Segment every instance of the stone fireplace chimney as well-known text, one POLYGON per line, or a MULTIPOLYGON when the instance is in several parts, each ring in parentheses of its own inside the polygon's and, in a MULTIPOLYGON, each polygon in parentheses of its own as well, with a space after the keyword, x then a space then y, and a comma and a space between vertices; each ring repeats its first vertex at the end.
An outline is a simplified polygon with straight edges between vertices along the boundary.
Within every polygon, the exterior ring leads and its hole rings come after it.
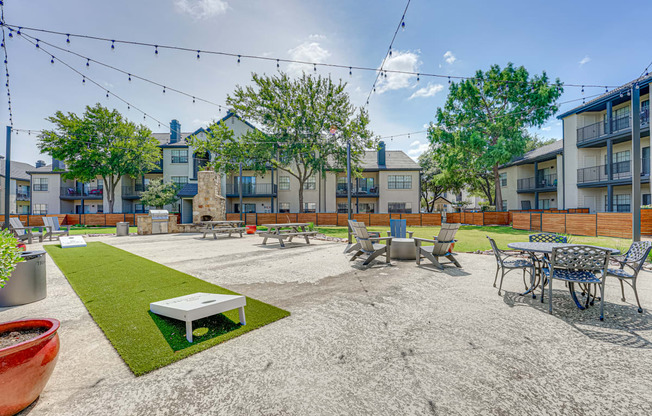
POLYGON ((193 223, 197 224, 201 222, 203 218, 211 217, 214 221, 226 220, 226 200, 221 194, 221 178, 219 174, 213 171, 201 171, 197 173, 198 191, 193 200, 193 223))

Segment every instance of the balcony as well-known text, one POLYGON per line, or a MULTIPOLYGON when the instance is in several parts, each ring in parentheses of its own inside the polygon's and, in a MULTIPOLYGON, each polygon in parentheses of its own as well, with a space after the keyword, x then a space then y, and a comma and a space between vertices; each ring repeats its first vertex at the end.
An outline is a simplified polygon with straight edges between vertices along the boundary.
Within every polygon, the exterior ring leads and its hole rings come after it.
MULTIPOLYGON (((257 184, 255 183, 242 183, 242 197, 269 197, 277 195, 277 185, 268 183, 257 184)), ((239 197, 239 190, 237 184, 229 183, 231 184, 226 184, 226 197, 239 197)))
POLYGON ((142 184, 135 184, 135 186, 123 186, 122 189, 122 198, 125 199, 139 199, 143 191, 147 189, 147 186, 142 184))
MULTIPOLYGON (((607 169, 608 165, 604 165, 582 168, 578 169, 577 174, 577 185, 598 184, 610 182, 630 181, 632 177, 631 160, 613 163, 611 164, 612 172, 612 180, 610 181, 607 169)), ((644 157, 641 161, 641 177, 649 177, 650 173, 650 159, 644 157)))
MULTIPOLYGON (((351 193, 352 197, 379 197, 379 190, 377 186, 374 186, 374 178, 360 178, 352 180, 351 193)), ((346 183, 338 183, 336 190, 336 197, 347 197, 347 187, 346 183)))
POLYGON ((552 191, 556 190, 557 186, 557 174, 549 174, 547 175, 539 175, 538 178, 533 177, 529 178, 519 179, 517 182, 517 191, 520 192, 548 191, 552 191))
POLYGON ((17 201, 29 201, 30 199, 30 197, 29 192, 18 192, 17 191, 16 196, 17 201))
MULTIPOLYGON (((577 129, 577 144, 579 144, 593 140, 605 136, 605 137, 609 135, 606 128, 608 124, 605 122, 600 122, 585 126, 577 129)), ((612 119, 611 132, 610 134, 624 133, 630 129, 630 116, 628 115, 616 119, 612 119)), ((641 111, 641 127, 648 127, 650 119, 649 113, 649 109, 646 108, 641 111)))
POLYGON ((99 187, 94 188, 88 187, 79 188, 65 187, 60 188, 60 198, 69 200, 72 199, 92 199, 103 200, 103 188, 99 187))

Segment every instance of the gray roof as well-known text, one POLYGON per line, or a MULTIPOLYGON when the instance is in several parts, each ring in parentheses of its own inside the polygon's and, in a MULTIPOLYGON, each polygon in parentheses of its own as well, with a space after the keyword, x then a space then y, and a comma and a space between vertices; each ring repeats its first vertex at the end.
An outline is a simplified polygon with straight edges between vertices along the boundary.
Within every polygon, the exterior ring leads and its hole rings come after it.
MULTIPOLYGON (((29 181, 30 177, 27 172, 34 169, 34 166, 23 162, 11 161, 10 166, 10 177, 14 179, 24 180, 29 181)), ((0 161, 0 176, 4 177, 5 173, 5 158, 0 161)))
POLYGON ((377 155, 378 151, 365 151, 365 152, 361 159, 361 167, 365 170, 421 170, 420 165, 411 158, 404 152, 400 150, 386 150, 386 162, 385 166, 378 165, 377 155))
POLYGON ((172 146, 176 146, 183 147, 189 145, 184 141, 187 137, 193 134, 193 132, 182 132, 180 141, 176 143, 170 143, 170 132, 165 133, 152 133, 152 135, 155 139, 159 141, 159 145, 172 146))
POLYGON ((53 171, 51 163, 50 165, 43 166, 38 168, 32 167, 25 173, 30 174, 49 174, 47 173, 56 174, 60 174, 65 172, 66 171, 62 170, 53 171))
POLYGON ((563 140, 559 140, 555 142, 538 148, 526 153, 522 156, 514 159, 510 162, 500 167, 503 168, 516 165, 526 164, 553 159, 557 154, 561 154, 563 151, 563 140))
POLYGON ((190 198, 195 196, 198 192, 198 187, 197 183, 186 183, 179 191, 177 195, 180 198, 190 198))

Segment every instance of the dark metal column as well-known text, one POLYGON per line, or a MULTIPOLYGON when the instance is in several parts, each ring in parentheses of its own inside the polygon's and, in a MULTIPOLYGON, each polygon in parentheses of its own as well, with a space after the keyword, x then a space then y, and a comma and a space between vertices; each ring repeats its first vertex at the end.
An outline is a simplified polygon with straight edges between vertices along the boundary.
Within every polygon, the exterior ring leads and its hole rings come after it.
MULTIPOLYGON (((351 148, 351 144, 349 139, 347 146, 347 206, 348 220, 352 220, 351 207, 351 148)), ((352 238, 350 226, 347 221, 348 235, 348 245, 352 244, 352 238)))
POLYGON ((638 82, 632 88, 631 98, 632 144, 632 203, 633 213, 632 232, 633 230, 632 238, 634 242, 640 241, 641 237, 641 171, 641 157, 640 134, 640 92, 638 82))
MULTIPOLYGON (((606 161, 607 177, 610 182, 613 180, 613 143, 611 139, 607 139, 607 159, 606 161)), ((607 187, 608 194, 607 195, 607 207, 606 205, 607 212, 613 212, 613 185, 609 184, 607 187)))
POLYGON ((11 126, 6 126, 6 142, 5 173, 4 208, 5 211, 4 228, 7 229, 9 228, 10 216, 10 191, 11 177, 10 173, 11 147, 11 133, 12 129, 11 126))
POLYGON ((613 110, 612 108, 613 104, 610 100, 607 104, 606 113, 607 119, 605 127, 605 133, 609 135, 612 131, 613 110))
MULTIPOLYGON (((534 180, 535 178, 534 187, 535 189, 539 188, 539 177, 538 162, 534 162, 534 180)), ((534 207, 535 209, 539 209, 539 192, 535 192, 535 202, 534 207)))
POLYGON ((613 185, 609 184, 607 187, 607 212, 613 212, 613 185))
POLYGON ((274 168, 272 165, 271 170, 271 213, 274 213, 274 190, 275 192, 274 183, 274 168))
POLYGON ((535 190, 535 204, 534 209, 539 209, 539 192, 536 192, 535 190))
POLYGON ((237 182, 239 195, 239 214, 240 214, 239 218, 242 222, 243 212, 243 205, 242 184, 242 162, 240 162, 239 165, 239 177, 237 182))

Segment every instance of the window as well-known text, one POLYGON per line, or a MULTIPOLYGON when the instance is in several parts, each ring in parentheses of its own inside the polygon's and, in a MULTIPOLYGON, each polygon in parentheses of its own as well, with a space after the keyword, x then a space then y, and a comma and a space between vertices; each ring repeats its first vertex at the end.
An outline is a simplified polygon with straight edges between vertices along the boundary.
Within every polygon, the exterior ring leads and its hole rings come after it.
POLYGON ((505 171, 504 173, 500 173, 499 177, 500 179, 500 186, 502 187, 506 187, 507 185, 507 174, 505 171))
POLYGON ((304 190, 315 190, 316 188, 316 177, 314 176, 312 176, 308 178, 307 179, 304 183, 304 190))
MULTIPOLYGON (((631 208, 631 194, 620 194, 618 195, 613 195, 612 204, 612 212, 630 212, 631 208)), ((605 194, 605 211, 609 211, 608 202, 607 196, 605 194)))
POLYGON ((34 181, 32 188, 33 191, 48 191, 48 178, 35 178, 34 181))
MULTIPOLYGON (((361 213, 374 213, 375 204, 373 203, 359 203, 358 206, 358 212, 361 213)), ((346 204, 343 205, 346 207, 346 204)))
POLYGON ((391 213, 412 213, 412 210, 411 203, 401 202, 392 202, 388 203, 388 212, 391 213))
POLYGON ((641 114, 641 123, 648 123, 649 121, 649 100, 646 100, 641 103, 641 110, 640 108, 641 114))
POLYGON ((279 205, 279 213, 289 213, 290 211, 290 203, 288 202, 280 202, 279 205))
POLYGON ((502 203, 503 211, 508 211, 508 207, 507 200, 502 200, 502 203))
POLYGON ((171 152, 171 163, 188 163, 188 150, 186 149, 173 149, 171 152))
POLYGON ((36 215, 43 215, 47 214, 48 206, 47 204, 34 204, 33 209, 33 214, 36 215))
POLYGON ((642 197, 642 205, 651 205, 652 203, 652 198, 651 194, 643 194, 642 197))
POLYGON ((412 185, 412 176, 408 175, 388 175, 388 189, 411 189, 412 185))
POLYGON ((279 179, 279 190, 290 190, 290 177, 288 176, 280 176, 279 179))
POLYGON ((135 212, 138 213, 146 213, 145 208, 143 204, 135 204, 135 212))
POLYGON ((312 202, 308 202, 304 203, 304 212, 307 213, 315 213, 316 211, 316 203, 312 202))
POLYGON ((539 201, 539 208, 542 209, 550 209, 550 199, 543 199, 539 201))
POLYGON ((103 213, 103 204, 99 204, 97 208, 97 213, 103 213))
POLYGON ((338 176, 337 181, 336 193, 341 194, 346 194, 347 192, 347 178, 345 177, 339 177, 338 176))
POLYGON ((188 184, 188 177, 186 176, 173 176, 172 175, 171 180, 179 189, 183 187, 187 182, 188 184))
POLYGON ((645 175, 649 175, 650 173, 650 147, 648 146, 643 148, 642 149, 642 174, 645 175))
POLYGON ((613 117, 612 121, 613 125, 612 127, 612 131, 616 131, 624 129, 630 126, 629 120, 630 106, 626 106, 620 108, 613 111, 613 117))
POLYGON ((613 169, 613 173, 616 174, 624 173, 629 175, 630 167, 630 151, 629 150, 625 151, 617 152, 612 155, 613 169))
MULTIPOLYGON (((245 203, 243 206, 244 208, 242 212, 245 213, 255 213, 256 211, 256 205, 254 204, 245 203)), ((234 204, 234 212, 236 213, 240 213, 240 204, 234 204)))
POLYGON ((338 203, 337 205, 337 209, 338 213, 348 213, 347 206, 347 204, 345 203, 338 203))

